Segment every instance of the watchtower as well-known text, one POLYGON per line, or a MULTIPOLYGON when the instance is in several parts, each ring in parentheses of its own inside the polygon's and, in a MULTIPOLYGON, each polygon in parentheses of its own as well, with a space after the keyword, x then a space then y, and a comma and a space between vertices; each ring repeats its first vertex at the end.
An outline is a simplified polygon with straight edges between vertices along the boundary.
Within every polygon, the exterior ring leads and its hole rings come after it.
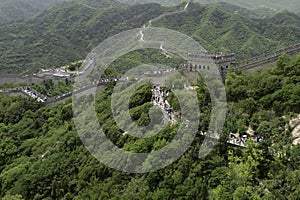
POLYGON ((189 53, 188 56, 188 65, 186 66, 186 70, 192 72, 198 72, 201 70, 205 70, 213 72, 219 72, 222 76, 223 80, 225 80, 226 73, 227 73, 230 68, 236 69, 238 66, 238 62, 236 61, 235 54, 233 53, 225 53, 221 52, 215 53, 201 52, 199 53, 189 53))

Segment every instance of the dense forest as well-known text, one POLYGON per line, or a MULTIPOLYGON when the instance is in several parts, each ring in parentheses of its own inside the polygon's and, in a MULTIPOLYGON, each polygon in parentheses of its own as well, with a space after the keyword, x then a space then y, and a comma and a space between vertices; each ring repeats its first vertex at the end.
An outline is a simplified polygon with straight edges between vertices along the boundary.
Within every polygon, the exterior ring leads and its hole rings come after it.
POLYGON ((269 18, 259 19, 252 19, 246 16, 245 17, 222 10, 225 7, 220 4, 220 6, 215 5, 204 7, 199 4, 192 4, 188 12, 170 16, 161 19, 154 23, 154 26, 164 27, 181 32, 190 36, 197 41, 210 52, 234 52, 239 59, 245 59, 257 55, 273 51, 282 47, 297 43, 300 41, 300 35, 295 33, 300 31, 300 17, 292 13, 288 12, 279 13, 269 18))
MULTIPOLYGON (((43 11, 31 18, 17 23, 11 23, 0 27, 0 69, 2 73, 33 73, 42 68, 59 67, 75 61, 82 60, 94 48, 105 39, 123 31, 135 28, 140 28, 150 20, 164 13, 182 9, 185 4, 181 4, 176 7, 164 7, 158 4, 141 4, 111 7, 100 9, 93 9, 77 2, 70 2, 54 5, 51 9, 43 11)), ((193 38, 209 51, 213 52, 228 51, 236 53, 239 59, 244 59, 264 53, 271 52, 300 42, 299 34, 300 30, 300 17, 290 12, 283 12, 264 18, 256 18, 261 16, 245 9, 240 9, 240 14, 235 14, 234 10, 239 9, 226 4, 215 4, 203 5, 195 3, 190 3, 187 12, 164 17, 157 21, 153 25, 179 31, 193 38)), ((98 1, 89 1, 92 6, 98 1)))
POLYGON ((14 21, 25 19, 36 14, 42 10, 49 8, 49 7, 55 3, 64 1, 66 0, 42 0, 44 1, 36 0, 28 0, 24 1, 20 0, 2 0, 0 3, 0 25, 1 25, 14 21))
MULTIPOLYGON (((299 12, 300 4, 298 0, 287 0, 283 3, 282 1, 278 0, 253 0, 249 1, 237 0, 195 0, 193 1, 199 3, 203 4, 226 3, 230 3, 230 4, 249 9, 254 10, 263 9, 268 8, 266 9, 279 10, 289 10, 295 12, 299 12)), ((168 6, 173 6, 178 4, 182 2, 181 0, 142 0, 137 3, 145 3, 153 2, 168 6)), ((122 2, 131 3, 136 3, 138 2, 134 0, 122 0, 122 2)))
MULTIPOLYGON (((21 20, 32 16, 36 14, 42 10, 48 9, 52 6, 57 3, 69 1, 86 4, 87 5, 98 8, 102 8, 114 6, 118 6, 122 3, 132 3, 132 1, 126 0, 118 0, 120 1, 114 0, 111 1, 107 0, 28 0, 24 1, 20 0, 2 0, 0 3, 0 25, 13 21, 17 20, 21 20)), ((250 9, 255 12, 262 9, 266 11, 267 10, 274 10, 275 9, 280 10, 288 10, 299 13, 300 3, 296 0, 287 0, 283 5, 282 1, 266 0, 261 1, 255 0, 250 1, 246 2, 245 1, 221 0, 196 0, 196 2, 209 4, 214 3, 220 2, 224 2, 244 8, 250 9)), ((134 3, 142 3, 151 2, 159 3, 163 5, 167 5, 172 6, 182 3, 182 1, 176 0, 164 0, 156 1, 145 0, 137 2, 135 0, 134 3)))
MULTIPOLYGON (((131 79, 116 90, 117 83, 113 82, 99 85, 95 95, 84 95, 79 98, 67 98, 51 104, 42 103, 28 97, 2 93, 2 88, 13 88, 27 85, 50 98, 71 91, 78 85, 68 79, 59 81, 45 80, 42 84, 12 83, 0 85, 0 199, 8 200, 51 199, 126 199, 130 200, 141 199, 294 199, 300 199, 300 130, 291 126, 291 121, 300 115, 300 55, 293 57, 283 54, 272 67, 257 72, 249 73, 240 69, 230 69, 224 83, 227 101, 227 115, 219 140, 209 138, 217 143, 206 157, 199 157, 199 152, 205 142, 204 133, 208 132, 214 103, 204 76, 191 80, 193 86, 184 91, 195 91, 195 98, 184 97, 184 105, 195 104, 195 109, 190 111, 189 115, 198 114, 199 118, 193 142, 180 158, 166 167, 153 172, 141 173, 125 173, 109 167, 94 157, 85 145, 86 140, 97 141, 100 137, 92 135, 96 125, 86 113, 96 112, 95 117, 106 137, 119 148, 132 153, 150 153, 158 151, 172 143, 181 127, 194 125, 192 121, 186 122, 181 118, 159 127, 165 120, 160 107, 153 103, 153 85, 146 81, 131 94, 127 89, 134 86, 135 80, 131 79), (131 128, 130 117, 136 125, 143 127, 154 125, 145 138, 135 137, 120 127, 131 128), (246 135, 248 139, 243 147, 227 143, 232 136, 239 137, 246 135), (116 98, 121 105, 128 101, 129 115, 119 107, 112 107, 116 98), (87 127, 82 134, 77 127, 83 125, 87 127), (83 100, 89 100, 94 108, 89 107, 83 100), (78 115, 83 124, 78 124, 76 119, 78 115)), ((79 69, 82 61, 90 51, 107 38, 121 32, 146 25, 148 21, 166 13, 182 10, 187 3, 179 0, 143 0, 138 2, 126 0, 0 0, 0 73, 32 74, 44 68, 66 67, 73 70, 79 69)), ((234 52, 239 61, 300 43, 300 30, 299 1, 259 0, 246 1, 236 0, 196 0, 190 2, 186 11, 164 16, 151 22, 152 26, 168 28, 190 36, 210 52, 234 52)), ((169 56, 158 49, 135 50, 118 58, 106 70, 102 77, 119 77, 135 67, 155 63, 160 63, 155 67, 168 66, 174 68, 185 65, 186 61, 175 56, 169 56)), ((181 75, 185 75, 189 80, 197 74, 178 68, 178 73, 166 80, 164 90, 169 90, 167 99, 178 118, 182 113, 182 105, 175 93, 167 88, 183 88, 185 81, 181 75)), ((121 163, 112 159, 116 163, 123 166, 128 165, 143 168, 152 167, 163 164, 168 155, 159 159, 149 156, 134 163, 131 158, 121 163)), ((217 81, 213 82, 215 88, 224 86, 217 81)), ((114 153, 99 152, 110 158, 114 153)), ((175 146, 174 151, 180 151, 181 146, 175 146)), ((217 91, 214 95, 225 96, 217 91)))
POLYGON ((144 5, 140 5, 128 7, 122 7, 100 10, 91 9, 83 5, 75 3, 67 3, 62 5, 58 5, 49 11, 44 11, 37 16, 28 20, 23 23, 11 24, 0 28, 0 41, 2 41, 0 49, 1 55, 1 72, 12 72, 37 71, 37 69, 61 66, 75 61, 84 59, 87 54, 102 41, 108 37, 129 29, 140 27, 152 18, 162 13, 163 9, 158 4, 144 5))
POLYGON ((250 9, 269 8, 273 9, 282 10, 288 10, 296 12, 298 12, 299 14, 300 2, 296 0, 286 0, 284 4, 283 3, 282 1, 278 0, 253 0, 249 1, 237 0, 196 0, 196 2, 205 3, 209 3, 224 2, 236 5, 242 7, 250 9))
MULTIPOLYGON (((225 85, 228 99, 228 112, 221 139, 210 154, 206 158, 199 159, 198 154, 203 138, 199 133, 189 149, 179 160, 167 167, 158 171, 142 174, 134 174, 124 173, 108 168, 93 157, 89 153, 83 145, 76 131, 73 120, 72 103, 71 99, 57 105, 49 107, 30 99, 8 96, 4 94, 0 94, 0 197, 4 199, 298 199, 300 195, 299 177, 300 173, 299 153, 300 145, 292 146, 291 129, 287 126, 289 119, 294 117, 300 113, 300 87, 299 83, 300 71, 300 56, 292 59, 283 54, 278 60, 276 66, 251 74, 246 74, 242 71, 232 71, 228 74, 225 85), (235 147, 225 142, 229 136, 229 132, 245 134, 250 125, 255 130, 255 135, 265 138, 260 142, 247 141, 247 148, 235 147)), ((114 85, 111 83, 102 88, 96 96, 95 105, 99 122, 102 126, 105 133, 116 145, 132 152, 149 152, 162 148, 170 141, 176 132, 177 125, 166 125, 156 136, 146 139, 137 139, 123 134, 115 124, 110 107, 111 95, 114 85)), ((147 112, 151 106, 151 85, 145 84, 138 89, 130 99, 130 115, 140 126, 149 123, 147 112)), ((199 77, 196 89, 201 113, 199 132, 208 128, 211 101, 206 86, 199 77)), ((176 99, 170 100, 175 103, 176 99)))
POLYGON ((50 8, 56 4, 66 2, 71 2, 71 1, 79 4, 83 4, 94 7, 99 8, 105 8, 113 6, 118 6, 122 4, 116 1, 104 0, 24 0, 26 1, 20 0, 2 0, 0 3, 0 25, 4 25, 5 24, 23 20, 33 16, 44 10, 50 9, 50 8))

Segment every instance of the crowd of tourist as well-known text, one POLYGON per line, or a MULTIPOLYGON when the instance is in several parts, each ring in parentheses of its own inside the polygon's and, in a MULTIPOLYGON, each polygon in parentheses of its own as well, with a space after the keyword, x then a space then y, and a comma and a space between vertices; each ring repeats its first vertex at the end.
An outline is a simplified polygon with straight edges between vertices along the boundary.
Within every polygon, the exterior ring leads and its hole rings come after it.
POLYGON ((173 109, 172 107, 167 101, 168 92, 163 90, 160 86, 153 85, 152 92, 153 96, 152 97, 153 102, 155 105, 159 105, 165 112, 167 116, 169 121, 173 121, 174 119, 174 117, 172 117, 173 113, 173 109))

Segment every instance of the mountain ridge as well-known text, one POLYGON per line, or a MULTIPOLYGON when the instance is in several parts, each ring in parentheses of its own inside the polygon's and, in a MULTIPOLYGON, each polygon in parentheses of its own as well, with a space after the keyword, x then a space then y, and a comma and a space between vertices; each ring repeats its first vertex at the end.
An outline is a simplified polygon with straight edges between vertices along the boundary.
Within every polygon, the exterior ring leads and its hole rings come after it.
POLYGON ((277 49, 285 47, 300 42, 300 36, 296 33, 300 31, 299 16, 286 13, 278 14, 270 18, 258 19, 253 19, 243 16, 230 13, 223 10, 219 7, 215 5, 211 6, 202 6, 199 4, 191 3, 188 13, 181 13, 176 16, 162 18, 155 23, 154 26, 159 26, 182 32, 191 36, 203 45, 207 49, 210 51, 231 51, 239 54, 239 58, 251 57, 266 52, 271 52, 277 49), (286 19, 284 24, 279 22, 284 19, 286 19), (295 18, 290 18, 292 15, 295 18))
MULTIPOLYGON (((9 24, 0 28, 0 50, 1 60, 0 69, 2 73, 19 73, 34 72, 42 68, 47 68, 55 66, 61 66, 77 60, 84 59, 88 52, 89 52, 102 41, 108 37, 129 29, 141 27, 150 20, 164 13, 168 12, 170 8, 163 7, 158 4, 144 4, 96 10, 74 2, 58 5, 22 22, 9 24)), ((191 3, 186 12, 163 17, 156 21, 153 25, 179 31, 192 37, 199 42, 209 51, 229 51, 237 53, 239 59, 243 59, 261 54, 265 52, 271 52, 289 45, 300 42, 300 36, 296 33, 300 32, 299 16, 286 12, 274 16, 270 18, 258 19, 254 19, 248 16, 243 16, 224 11, 219 5, 203 5, 196 3, 191 3)))
POLYGON ((157 4, 152 4, 148 6, 149 10, 145 12, 145 5, 137 5, 130 7, 115 8, 100 11, 91 9, 79 4, 71 3, 73 4, 67 4, 62 7, 56 7, 49 11, 45 11, 34 17, 27 20, 22 23, 15 23, 4 26, 0 28, 0 48, 2 64, 1 65, 1 70, 12 72, 23 72, 27 69, 33 69, 47 68, 53 66, 59 66, 67 64, 75 60, 83 59, 89 51, 106 38, 123 31, 133 28, 140 27, 153 17, 161 14, 161 7, 157 4))
MULTIPOLYGON (((135 1, 127 0, 65 0, 2 0, 0 3, 0 25, 19 20, 22 20, 35 15, 44 10, 48 9, 52 6, 58 3, 65 2, 74 2, 83 4, 94 8, 98 8, 117 7, 121 5, 132 5, 136 4, 138 3, 135 1)), ((282 1, 258 0, 251 0, 250 2, 231 0, 195 0, 195 2, 206 4, 218 3, 221 4, 228 9, 233 9, 228 7, 226 4, 235 5, 236 9, 234 11, 242 15, 249 15, 255 17, 270 16, 274 11, 280 11, 287 10, 295 12, 300 16, 300 2, 296 0, 289 0, 282 4, 282 1)), ((139 1, 138 4, 149 3, 158 3, 164 6, 173 6, 178 5, 184 1, 172 0, 165 0, 161 1, 151 0, 142 0, 144 1, 139 1)))

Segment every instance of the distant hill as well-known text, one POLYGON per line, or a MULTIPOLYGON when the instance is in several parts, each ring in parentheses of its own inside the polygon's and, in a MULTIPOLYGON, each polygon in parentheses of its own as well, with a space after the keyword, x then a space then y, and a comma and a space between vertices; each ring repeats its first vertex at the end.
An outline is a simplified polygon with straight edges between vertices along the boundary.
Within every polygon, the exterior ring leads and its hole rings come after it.
POLYGON ((10 24, 0 27, 0 68, 1 72, 7 72, 11 73, 29 71, 36 71, 37 69, 64 65, 76 60, 85 58, 88 52, 96 46, 107 37, 114 35, 120 32, 141 26, 151 19, 159 15, 163 12, 163 8, 158 4, 154 4, 127 6, 102 10, 92 9, 84 5, 76 3, 66 3, 57 5, 46 11, 42 12, 38 15, 23 22, 10 24))
MULTIPOLYGON (((269 9, 284 10, 288 10, 300 14, 300 1, 298 0, 246 0, 248 1, 242 0, 191 0, 194 2, 205 4, 213 4, 223 2, 249 9, 265 9, 265 8, 269 9)), ((121 2, 134 3, 149 3, 153 2, 168 6, 174 6, 186 1, 188 0, 120 0, 121 2)))
POLYGON ((225 11, 231 13, 238 14, 245 17, 252 18, 262 18, 271 17, 275 15, 276 13, 277 12, 273 10, 275 9, 265 8, 249 9, 228 3, 224 2, 219 2, 221 3, 217 3, 220 8, 225 11))
POLYGON ((60 2, 67 1, 65 0, 1 0, 0 3, 0 25, 3 24, 7 23, 11 21, 20 20, 31 16, 38 13, 40 11, 48 8, 55 3, 60 2))
POLYGON ((70 1, 79 3, 93 7, 98 8, 105 8, 115 6, 121 4, 116 0, 1 0, 0 3, 0 25, 2 25, 13 21, 26 19, 27 18, 39 13, 39 12, 50 8, 56 4, 59 3, 70 1))
POLYGON ((228 3, 242 7, 249 9, 259 9, 264 8, 280 10, 289 10, 293 12, 300 13, 300 1, 298 0, 283 0, 285 1, 279 0, 247 0, 249 1, 241 0, 194 0, 194 2, 205 3, 213 3, 224 2, 228 3))
MULTIPOLYGON (((1 73, 10 73, 33 72, 39 69, 54 66, 59 66, 67 64, 73 61, 82 59, 96 46, 102 41, 108 37, 129 29, 141 27, 149 20, 160 15, 170 9, 157 4, 124 5, 105 9, 97 9, 81 4, 73 2, 54 5, 50 10, 46 10, 31 18, 22 22, 9 24, 0 28, 0 69, 1 73)), ((154 23, 154 26, 164 27, 179 31, 191 36, 209 51, 231 51, 237 53, 239 59, 243 59, 260 54, 264 52, 270 52, 289 45, 300 42, 300 20, 298 16, 292 13, 288 12, 279 13, 273 16, 262 19, 252 17, 246 14, 242 15, 235 14, 228 10, 228 4, 226 9, 219 4, 207 5, 203 5, 195 3, 191 3, 187 12, 162 18, 154 23)))
POLYGON ((290 12, 285 12, 279 13, 270 18, 258 19, 254 19, 229 12, 222 9, 224 7, 217 5, 203 5, 192 3, 189 8, 189 12, 165 17, 154 23, 154 26, 159 26, 179 31, 191 36, 207 49, 211 51, 231 51, 238 54, 238 58, 243 59, 266 52, 270 52, 283 47, 300 42, 300 17, 290 12))
MULTIPOLYGON (((57 3, 68 1, 76 2, 84 4, 96 8, 111 7, 115 7, 120 5, 120 3, 139 3, 137 4, 146 3, 157 3, 163 5, 172 6, 177 5, 185 1, 183 0, 121 0, 0 0, 0 25, 2 25, 13 21, 25 19, 34 15, 38 13, 43 10, 48 9, 57 3)), ((238 12, 241 14, 247 14, 250 16, 260 17, 263 16, 270 16, 271 12, 274 12, 274 9, 281 11, 284 10, 289 10, 294 12, 300 15, 300 0, 288 0, 284 1, 278 0, 252 0, 248 1, 240 0, 194 0, 194 2, 205 3, 228 3, 243 8, 252 9, 247 11, 240 8, 233 11, 238 12)), ((228 5, 223 8, 228 9, 228 5)))

